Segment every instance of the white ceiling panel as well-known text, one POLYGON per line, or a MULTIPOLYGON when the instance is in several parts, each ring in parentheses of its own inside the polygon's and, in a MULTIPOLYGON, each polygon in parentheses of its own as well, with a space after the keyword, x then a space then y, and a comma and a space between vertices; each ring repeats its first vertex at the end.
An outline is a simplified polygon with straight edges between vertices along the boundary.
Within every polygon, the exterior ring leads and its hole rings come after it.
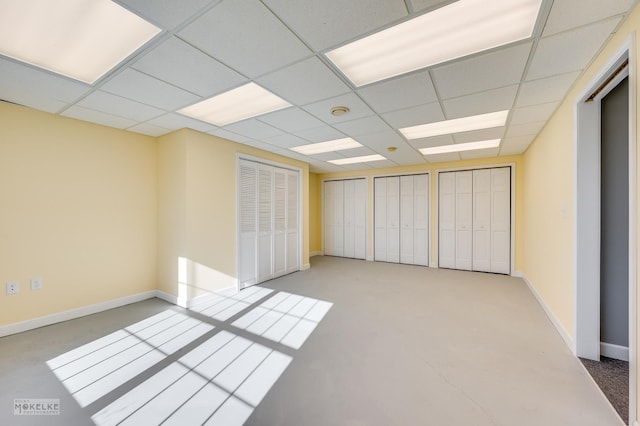
POLYGON ((444 154, 437 154, 433 155, 425 156, 425 160, 429 163, 436 163, 449 162, 458 161, 461 159, 459 153, 446 153, 444 154))
POLYGON ((520 107, 548 103, 562 100, 569 89, 580 74, 580 72, 575 72, 528 82, 521 84, 521 88, 515 106, 520 107))
POLYGON ((132 69, 127 69, 107 82, 102 86, 102 90, 136 101, 163 109, 168 111, 177 109, 201 100, 201 98, 195 95, 185 91, 137 71, 132 69))
POLYGON ((446 1, 440 0, 411 0, 409 1, 414 11, 420 11, 426 9, 434 9, 442 6, 446 4, 451 3, 458 0, 444 0, 446 1))
POLYGON ((549 35, 605 19, 608 17, 624 13, 634 6, 635 0, 555 0, 544 29, 543 36, 549 35))
POLYGON ((347 136, 332 127, 326 125, 313 129, 309 129, 300 131, 295 134, 300 137, 310 142, 314 143, 327 141, 342 138, 347 136))
POLYGON ((488 53, 440 67, 433 70, 432 74, 440 95, 444 99, 451 98, 515 84, 521 81, 531 49, 532 43, 529 42, 488 53))
POLYGON ((325 125, 325 123, 319 120, 300 108, 288 108, 261 116, 257 119, 287 132, 295 132, 301 130, 316 128, 325 125))
POLYGON ((276 93, 283 98, 291 102, 298 104, 308 104, 320 100, 344 94, 350 91, 350 88, 339 78, 321 61, 315 57, 311 57, 282 69, 269 74, 257 80, 257 82, 266 88, 276 93))
POLYGON ((135 121, 120 117, 89 109, 78 106, 72 106, 63 112, 61 115, 106 126, 123 129, 130 127, 137 124, 135 121))
POLYGON ((433 137, 418 139, 410 141, 409 142, 410 145, 417 149, 421 149, 423 148, 453 144, 454 140, 452 135, 442 135, 433 137))
POLYGON ((488 148, 490 149, 485 149, 461 152, 459 153, 462 160, 466 160, 484 158, 496 157, 499 153, 500 148, 488 148))
POLYGON ((76 104, 93 110, 127 118, 137 121, 146 121, 164 114, 164 111, 159 109, 112 94, 98 90, 90 94, 76 104))
POLYGON ((189 128, 204 132, 208 132, 216 128, 214 125, 190 118, 177 113, 169 113, 148 121, 148 123, 156 126, 174 130, 185 128, 189 128))
POLYGON ((323 121, 330 124, 348 121, 360 118, 374 115, 373 111, 353 93, 340 96, 310 104, 303 107, 306 110, 323 121), (348 113, 341 116, 333 116, 330 111, 333 106, 347 106, 350 110, 348 113))
POLYGON ((379 154, 385 155, 387 151, 383 152, 374 151, 368 147, 364 146, 363 147, 355 148, 344 150, 336 151, 343 157, 355 157, 379 154))
POLYGON ((359 142, 377 152, 382 153, 386 153, 389 146, 394 146, 399 149, 408 145, 405 140, 393 131, 387 131, 378 133, 360 136, 358 139, 359 142))
POLYGON ((204 14, 179 33, 180 37, 248 77, 254 78, 306 57, 311 53, 261 2, 254 0, 235 0, 223 2, 204 14))
POLYGON ((157 78, 203 97, 209 97, 240 85, 247 80, 239 74, 205 54, 173 36, 134 63, 132 67, 157 78))
POLYGON ((323 50, 352 39, 407 16, 407 10, 403 0, 325 0, 321 1, 313 0, 264 0, 265 4, 281 17, 288 26, 311 45, 315 50, 323 50))
POLYGON ((78 98, 90 90, 90 86, 44 71, 0 57, 0 99, 4 99, 9 101, 49 112, 56 112, 72 101, 78 98))
POLYGON ((433 103, 395 111, 380 115, 392 126, 398 128, 423 124, 445 120, 445 118, 439 103, 433 103))
MULTIPOLYGON (((310 157, 317 161, 327 161, 340 159, 345 158, 345 157, 344 155, 339 154, 336 152, 325 152, 327 153, 323 153, 315 154, 308 157, 310 157)), ((351 157, 349 156, 345 156, 347 157, 351 157)))
POLYGON ((396 151, 392 152, 387 152, 380 153, 388 159, 399 165, 409 165, 422 164, 426 163, 424 156, 415 149, 411 147, 406 144, 402 144, 404 145, 398 146, 396 151))
POLYGON ((356 138, 357 136, 391 130, 385 122, 376 116, 372 116, 336 124, 333 126, 347 135, 356 138))
POLYGON ((252 141, 252 138, 247 137, 221 128, 216 128, 207 132, 208 133, 214 135, 227 140, 236 142, 241 143, 246 143, 252 141))
POLYGON ((521 136, 526 136, 537 135, 547 122, 545 121, 536 122, 514 125, 510 126, 506 134, 505 138, 511 138, 521 136))
POLYGON ((264 138, 276 136, 283 134, 281 130, 275 128, 254 118, 255 119, 250 119, 231 124, 224 127, 227 130, 250 138, 259 140, 264 138))
POLYGON ((457 143, 463 143, 481 141, 497 139, 501 139, 504 135, 505 131, 505 127, 499 127, 497 128, 485 129, 466 132, 460 133, 453 135, 454 141, 457 143))
POLYGON ((535 105, 524 107, 514 109, 510 123, 512 125, 522 124, 532 122, 541 121, 545 121, 550 118, 553 113, 558 106, 560 102, 553 102, 545 104, 535 105))
POLYGON ((500 155, 514 155, 523 153, 528 147, 536 136, 530 135, 526 136, 510 137, 505 139, 502 143, 500 149, 500 155))
POLYGON ((275 146, 261 141, 252 140, 244 143, 245 145, 271 152, 275 149, 278 149, 275 146))
POLYGON ((168 29, 173 29, 179 25, 184 21, 200 11, 213 1, 209 0, 182 0, 178 1, 172 0, 115 0, 115 2, 120 4, 147 19, 168 29))
POLYGON ((171 130, 156 126, 146 123, 141 123, 134 126, 128 128, 127 130, 146 135, 156 137, 166 134, 171 132, 171 130))
POLYGON ((286 149, 297 146, 305 145, 309 144, 309 142, 296 136, 289 134, 282 134, 282 135, 266 138, 262 138, 263 141, 270 144, 282 149, 286 149))
POLYGON ((595 24, 542 39, 537 47, 527 74, 527 80, 538 79, 553 75, 584 69, 611 34, 619 22, 621 18, 614 18, 595 24))
POLYGON ((451 99, 443 101, 446 119, 452 119, 506 110, 511 109, 514 103, 518 88, 518 84, 506 87, 487 91, 451 99))
POLYGON ((394 79, 380 83, 370 85, 357 90, 358 94, 378 113, 382 113, 400 109, 434 102, 438 100, 436 93, 428 73, 422 72, 417 74, 407 76, 394 79))

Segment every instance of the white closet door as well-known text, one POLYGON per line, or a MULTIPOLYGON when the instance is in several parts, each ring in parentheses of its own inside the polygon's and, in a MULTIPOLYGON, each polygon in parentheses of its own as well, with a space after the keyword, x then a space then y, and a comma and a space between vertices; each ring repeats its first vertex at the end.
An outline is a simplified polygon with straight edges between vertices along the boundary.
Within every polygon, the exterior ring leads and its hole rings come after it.
POLYGON ((334 248, 335 244, 334 237, 334 202, 334 194, 335 182, 331 181, 324 182, 324 213, 323 217, 324 221, 324 255, 334 255, 334 248))
POLYGON ((366 241, 367 219, 367 204, 368 194, 367 179, 358 179, 353 181, 355 186, 354 191, 354 244, 354 257, 358 259, 366 259, 366 241))
POLYGON ((334 189, 334 200, 333 204, 334 210, 334 218, 333 229, 334 235, 333 237, 334 241, 333 254, 336 256, 344 256, 344 181, 336 181, 334 189))
POLYGON ((508 167, 505 168, 491 169, 491 265, 490 272, 510 274, 510 265, 511 223, 510 200, 511 196, 510 179, 511 169, 508 167))
POLYGON ((239 164, 239 245, 238 275, 239 287, 243 288, 257 283, 257 267, 256 263, 257 243, 257 225, 256 221, 257 217, 257 163, 241 160, 239 164))
POLYGON ((456 196, 456 172, 439 173, 439 249, 438 253, 439 261, 439 267, 446 268, 456 268, 455 255, 455 246, 456 235, 455 218, 456 196))
POLYGON ((413 176, 413 187, 414 191, 413 198, 413 254, 414 259, 413 263, 419 265, 428 266, 428 255, 429 233, 428 220, 429 216, 428 207, 429 194, 428 175, 424 174, 413 176))
POLYGON ((273 174, 273 167, 260 164, 258 166, 258 281, 261 282, 273 278, 273 260, 272 256, 273 252, 273 174))
POLYGON ((414 181, 413 176, 401 176, 400 179, 400 263, 410 264, 414 264, 414 181))
POLYGON ((299 245, 299 189, 298 185, 300 172, 289 170, 287 171, 286 200, 286 272, 288 273, 300 270, 299 245))
POLYGON ((344 221, 344 235, 343 239, 344 243, 343 252, 343 256, 351 258, 355 257, 355 180, 346 180, 343 182, 344 186, 344 209, 343 213, 344 221))
POLYGON ((375 178, 374 183, 374 255, 374 259, 378 261, 387 261, 387 252, 386 248, 387 244, 387 199, 386 195, 387 189, 387 178, 375 178))
POLYGON ((386 226, 386 232, 387 236, 386 241, 386 253, 387 262, 391 262, 398 263, 400 260, 400 209, 400 181, 399 177, 388 177, 386 187, 387 191, 386 198, 386 204, 387 210, 386 217, 387 221, 386 226))
POLYGON ((286 222, 286 195, 287 171, 279 168, 274 168, 273 176, 274 182, 274 201, 273 209, 274 215, 273 250, 273 273, 274 277, 283 276, 286 272, 287 225, 286 222))
POLYGON ((475 271, 491 272, 491 180, 492 170, 489 169, 473 170, 473 269, 475 271))
POLYGON ((472 171, 464 171, 462 172, 456 172, 456 186, 455 225, 456 229, 455 252, 455 265, 456 269, 465 270, 472 270, 472 211, 473 207, 472 200, 472 171))

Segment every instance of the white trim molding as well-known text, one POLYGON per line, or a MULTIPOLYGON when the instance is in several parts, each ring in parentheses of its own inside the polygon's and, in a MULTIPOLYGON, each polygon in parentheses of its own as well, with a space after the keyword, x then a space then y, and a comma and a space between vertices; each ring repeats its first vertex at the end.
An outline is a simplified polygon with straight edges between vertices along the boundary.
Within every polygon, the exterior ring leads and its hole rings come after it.
POLYGON ((324 254, 323 251, 314 251, 309 253, 309 257, 322 256, 324 254))
POLYGON ((78 318, 116 308, 138 302, 156 297, 163 298, 159 296, 157 290, 151 290, 146 292, 136 294, 94 304, 56 313, 35 318, 23 321, 0 326, 0 337, 11 335, 62 322, 78 318))
POLYGON ((600 352, 601 356, 603 356, 624 361, 629 361, 629 349, 628 347, 612 344, 601 342, 600 345, 600 352))
POLYGON ((552 323, 563 340, 573 354, 575 355, 576 353, 575 343, 573 339, 558 319, 553 313, 544 300, 522 271, 517 271, 513 273, 513 277, 518 277, 523 280, 542 308, 549 319, 552 323))
POLYGON ((307 264, 303 264, 301 268, 301 272, 302 271, 312 268, 311 267, 310 263, 305 263, 307 264))

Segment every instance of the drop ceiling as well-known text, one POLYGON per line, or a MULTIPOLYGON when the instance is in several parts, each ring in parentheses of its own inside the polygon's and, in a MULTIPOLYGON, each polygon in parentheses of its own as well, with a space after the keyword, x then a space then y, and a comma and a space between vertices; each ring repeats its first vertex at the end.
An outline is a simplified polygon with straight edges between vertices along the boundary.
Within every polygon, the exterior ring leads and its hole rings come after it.
POLYGON ((452 0, 214 0, 119 0, 115 1, 163 30, 160 34, 91 86, 0 55, 0 99, 35 109, 152 136, 160 136, 182 128, 189 128, 307 162, 313 172, 335 172, 524 153, 576 80, 635 5, 638 0, 543 0, 532 38, 357 88, 325 57, 327 51, 449 4, 452 0), (292 104, 289 108, 219 127, 175 113, 179 109, 253 81, 292 104), (506 127, 407 141, 398 128, 510 109, 506 127), (420 155, 419 148, 497 138, 502 140, 499 148, 426 156, 420 155), (307 156, 291 151, 290 147, 350 137, 364 146, 353 149, 307 156), (339 166, 326 161, 381 153, 387 160, 339 166), (348 106, 350 113, 337 117, 330 114, 331 106, 348 106), (389 146, 398 147, 393 153, 386 150, 389 146))

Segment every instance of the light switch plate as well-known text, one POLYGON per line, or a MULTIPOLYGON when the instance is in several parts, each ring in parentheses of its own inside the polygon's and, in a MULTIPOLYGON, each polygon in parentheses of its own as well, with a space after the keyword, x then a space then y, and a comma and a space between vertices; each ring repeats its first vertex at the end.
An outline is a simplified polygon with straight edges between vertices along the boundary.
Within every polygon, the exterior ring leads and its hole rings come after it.
POLYGON ((31 290, 38 290, 42 289, 42 278, 35 278, 31 279, 31 290))

